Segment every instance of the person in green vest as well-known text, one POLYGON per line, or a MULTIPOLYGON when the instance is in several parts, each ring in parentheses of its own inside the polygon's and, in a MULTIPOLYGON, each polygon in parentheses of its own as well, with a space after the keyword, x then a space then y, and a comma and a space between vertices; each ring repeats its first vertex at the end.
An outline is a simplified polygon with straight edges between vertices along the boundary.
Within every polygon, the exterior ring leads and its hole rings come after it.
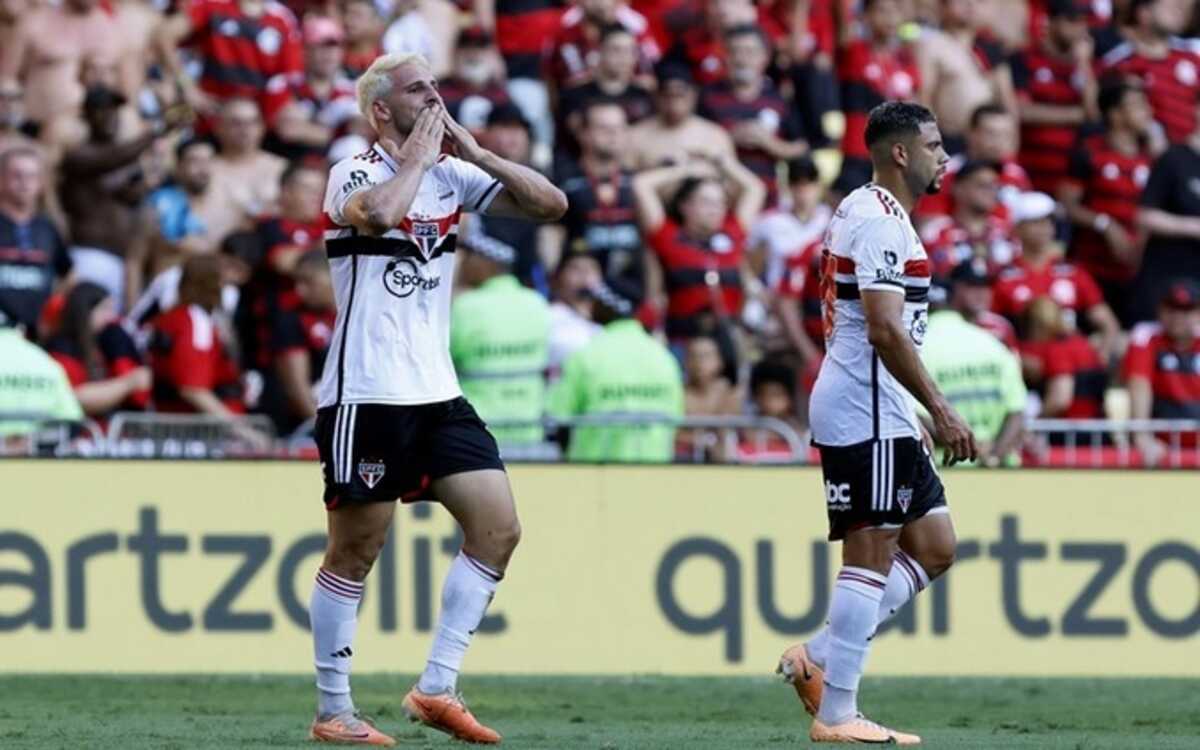
POLYGON ((450 350, 463 393, 484 420, 491 422, 526 422, 529 426, 493 427, 492 432, 500 446, 534 444, 544 441, 544 430, 541 424, 545 400, 545 372, 547 368, 550 316, 548 303, 540 294, 523 286, 510 271, 517 255, 511 246, 477 232, 463 237, 462 247, 465 251, 458 282, 468 289, 457 296, 452 305, 450 350))
POLYGON ((983 259, 963 262, 952 271, 948 303, 938 303, 932 289, 930 299, 932 312, 929 318, 922 355, 923 362, 938 387, 966 421, 979 441, 980 453, 979 467, 1020 466, 1019 450, 1024 431, 1024 412, 1027 394, 1018 359, 994 334, 968 321, 965 316, 970 304, 970 295, 990 294, 991 279, 983 259))
POLYGON ((46 352, 26 339, 14 316, 9 316, 0 308, 0 439, 30 434, 37 430, 40 423, 54 421, 82 421, 83 413, 62 367, 46 352))
MULTIPOLYGON (((605 328, 565 362, 561 378, 551 390, 547 411, 556 418, 565 419, 579 416, 652 417, 676 420, 684 416, 684 392, 681 368, 667 348, 648 334, 634 315, 640 303, 640 291, 599 282, 591 287, 596 321, 605 328)), ((670 462, 674 457, 675 427, 671 424, 621 424, 612 426, 580 426, 572 429, 567 454, 569 461, 600 462, 670 462)))

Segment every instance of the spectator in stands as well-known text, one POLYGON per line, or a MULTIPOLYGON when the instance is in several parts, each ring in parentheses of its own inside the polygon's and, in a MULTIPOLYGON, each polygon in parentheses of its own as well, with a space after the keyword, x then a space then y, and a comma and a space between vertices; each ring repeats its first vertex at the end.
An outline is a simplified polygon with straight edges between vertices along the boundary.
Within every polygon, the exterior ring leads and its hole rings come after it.
POLYGON ((35 148, 39 145, 35 139, 38 132, 38 125, 26 119, 23 101, 24 95, 19 83, 14 82, 0 82, 0 153, 16 148, 35 148))
POLYGON ((157 411, 168 413, 198 413, 218 418, 232 429, 237 436, 259 447, 265 447, 266 437, 246 426, 239 417, 245 410, 240 371, 230 353, 227 337, 213 315, 221 301, 221 270, 219 258, 212 255, 199 255, 185 260, 179 294, 179 304, 156 318, 152 323, 153 336, 150 348, 151 365, 154 376, 154 403, 157 411))
POLYGON ((480 137, 485 129, 488 117, 495 106, 512 104, 502 81, 501 63, 492 36, 476 26, 460 33, 454 57, 453 70, 450 77, 440 82, 439 92, 447 110, 452 117, 475 136, 480 137))
POLYGON ((176 166, 172 182, 156 189, 147 197, 158 221, 157 226, 160 240, 166 244, 172 255, 185 255, 213 251, 222 237, 211 230, 201 209, 212 201, 209 195, 212 182, 215 148, 207 140, 187 139, 180 142, 175 150, 176 166))
POLYGON ((383 53, 381 42, 385 27, 384 21, 374 0, 341 0, 341 20, 344 28, 345 38, 343 64, 344 71, 349 79, 356 79, 363 74, 373 61, 383 53))
POLYGON ((635 66, 648 72, 662 55, 649 31, 646 19, 622 0, 582 0, 563 15, 560 28, 548 42, 544 70, 546 78, 554 90, 559 92, 584 84, 593 79, 598 62, 605 29, 614 26, 624 29, 635 38, 635 66))
POLYGON ((673 45, 666 54, 666 59, 687 65, 695 79, 703 85, 719 82, 726 76, 726 51, 723 38, 728 31, 736 27, 755 24, 759 19, 753 0, 712 0, 706 3, 681 4, 682 13, 675 14, 669 23, 677 29, 673 45))
POLYGON ((1026 336, 1022 342, 1022 363, 1027 381, 1038 386, 1041 398, 1040 418, 1087 419, 1103 417, 1107 377, 1104 363, 1085 337, 1076 330, 1060 306, 1049 297, 1038 297, 1030 303, 1025 312, 1026 336))
POLYGON ((977 108, 990 102, 996 102, 1004 112, 1016 114, 1016 102, 1010 69, 1001 46, 984 32, 983 5, 972 0, 941 0, 941 30, 924 30, 917 47, 923 96, 936 114, 947 151, 953 155, 965 150, 965 137, 972 114, 977 108))
POLYGON ((14 437, 30 433, 37 429, 38 423, 49 420, 77 421, 82 419, 83 413, 63 369, 41 348, 27 340, 18 326, 18 319, 8 314, 4 300, 0 297, 0 416, 0 436, 6 443, 14 437), (26 416, 34 421, 22 421, 18 416, 26 416))
MULTIPOLYGON (((242 288, 249 283, 253 269, 261 262, 262 251, 256 238, 248 233, 235 233, 221 242, 218 255, 222 287, 220 308, 217 314, 223 320, 231 320, 235 317, 242 294, 242 288)), ((147 327, 157 316, 179 304, 184 261, 190 256, 186 256, 178 262, 168 267, 152 279, 139 299, 124 318, 139 336, 140 347, 148 336, 147 327)), ((208 251, 194 255, 209 255, 208 251)))
POLYGON ((750 233, 748 250, 756 275, 762 276, 768 286, 774 287, 781 282, 792 260, 802 255, 811 255, 811 248, 820 245, 825 230, 832 216, 832 209, 823 201, 824 191, 816 165, 807 155, 790 161, 787 166, 789 208, 766 211, 753 226, 750 233))
POLYGON ((563 365, 570 356, 587 344, 602 329, 594 320, 594 299, 590 290, 604 279, 599 263, 593 256, 584 252, 569 252, 558 261, 553 280, 553 296, 549 312, 548 368, 552 379, 557 379, 563 365))
POLYGON ((724 331, 726 336, 739 318, 744 297, 743 277, 748 275, 745 256, 745 229, 755 221, 765 199, 765 189, 758 179, 732 157, 725 157, 715 164, 721 177, 734 185, 734 210, 729 210, 731 200, 721 180, 699 176, 688 166, 665 167, 638 174, 632 180, 640 227, 661 268, 661 287, 656 278, 649 290, 658 307, 666 294, 666 336, 677 345, 696 335, 724 331), (669 206, 663 204, 660 191, 673 190, 669 206))
POLYGON ((511 248, 498 243, 463 239, 465 252, 457 281, 464 290, 453 301, 450 350, 463 392, 484 420, 532 423, 522 427, 496 427, 494 435, 501 444, 533 444, 543 441, 544 431, 539 423, 545 404, 544 378, 548 363, 547 345, 550 333, 550 313, 544 297, 520 284, 511 271, 516 255, 511 248))
POLYGON ((589 80, 560 92, 558 104, 560 128, 558 152, 578 153, 577 132, 581 125, 584 110, 592 101, 606 101, 616 103, 623 108, 628 123, 633 124, 646 119, 654 114, 654 98, 650 91, 635 81, 638 63, 637 37, 623 26, 614 23, 601 31, 597 60, 589 80))
POLYGON ((720 343, 712 336, 698 336, 688 341, 684 359, 684 387, 685 411, 688 416, 735 416, 742 414, 742 396, 726 375, 728 368, 723 358, 720 343))
POLYGON ((682 164, 701 156, 715 159, 734 156, 734 144, 729 135, 718 125, 696 115, 697 93, 695 82, 687 68, 675 63, 663 63, 657 68, 656 117, 641 122, 632 129, 631 137, 635 168, 640 170, 673 164, 682 164))
POLYGON ((1061 308, 1070 328, 1077 328, 1080 316, 1097 335, 1096 349, 1107 359, 1118 357, 1124 341, 1118 320, 1104 299, 1094 278, 1084 269, 1064 259, 1064 248, 1055 238, 1056 205, 1051 197, 1041 193, 1027 193, 1013 206, 1017 233, 1022 249, 1021 257, 1008 268, 1001 271, 995 284, 995 310, 1015 321, 1019 321, 1032 300, 1047 296, 1061 308))
POLYGON ((993 312, 995 275, 989 271, 986 261, 976 259, 962 263, 953 270, 949 277, 950 287, 948 291, 949 306, 968 322, 985 330, 1014 352, 1019 349, 1015 326, 1004 316, 993 312))
POLYGON ((599 263, 605 278, 641 288, 645 285, 646 266, 641 235, 638 227, 632 187, 633 174, 622 167, 622 160, 630 146, 629 131, 624 111, 617 102, 598 100, 588 104, 582 112, 579 133, 582 153, 577 164, 564 163, 556 180, 568 198, 568 209, 562 220, 565 231, 565 243, 560 255, 586 253, 594 257, 599 263))
POLYGON ((344 32, 336 20, 320 16, 309 16, 303 24, 304 68, 303 73, 285 73, 272 77, 266 84, 267 92, 263 107, 264 118, 271 129, 273 151, 290 159, 324 156, 336 138, 346 135, 354 121, 360 119, 353 82, 342 74, 344 32))
POLYGON ((999 191, 999 170, 993 162, 971 161, 961 166, 954 182, 953 211, 952 215, 932 218, 923 225, 922 234, 935 277, 946 278, 955 267, 964 262, 977 258, 986 261, 991 269, 998 270, 1011 264, 1020 251, 1012 239, 1012 228, 1008 221, 996 216, 999 191))
MULTIPOLYGON (((798 435, 803 432, 803 426, 798 418, 796 381, 793 369, 785 364, 767 359, 755 364, 751 371, 749 385, 752 409, 755 415, 780 421, 789 427, 798 435)), ((775 430, 753 429, 744 433, 739 445, 739 455, 742 460, 761 461, 773 459, 780 460, 795 460, 791 445, 783 441, 775 430)))
MULTIPOLYGON (((1192 282, 1177 282, 1168 288, 1159 303, 1158 324, 1145 324, 1135 329, 1124 363, 1123 373, 1129 389, 1132 419, 1185 419, 1200 420, 1200 293, 1192 282)), ((1146 466, 1157 465, 1166 452, 1166 447, 1151 433, 1141 432, 1134 435, 1135 443, 1141 452, 1146 466)))
POLYGON ((841 147, 843 158, 841 172, 835 184, 835 190, 844 196, 872 178, 872 168, 864 137, 868 112, 878 104, 893 100, 914 101, 920 93, 921 82, 915 54, 910 44, 901 38, 899 31, 904 20, 904 11, 899 0, 863 0, 863 37, 844 40, 837 57, 837 73, 845 122, 841 147))
POLYGON ((1138 201, 1149 176, 1152 157, 1147 147, 1153 120, 1144 92, 1134 84, 1119 83, 1105 87, 1100 93, 1099 106, 1104 122, 1104 132, 1082 140, 1071 155, 1068 177, 1060 182, 1059 197, 1076 230, 1072 240, 1072 258, 1098 281, 1107 301, 1126 323, 1131 322, 1126 308, 1132 283, 1140 264, 1142 248, 1136 234, 1135 221, 1138 201))
POLYGON ((1176 280, 1188 280, 1200 284, 1200 189, 1200 123, 1193 132, 1184 142, 1171 146, 1154 164, 1143 192, 1137 217, 1138 225, 1150 234, 1129 312, 1129 319, 1138 321, 1152 319, 1154 312, 1151 306, 1154 300, 1160 299, 1167 285, 1176 280))
POLYGON ((271 416, 281 434, 286 434, 316 415, 315 384, 321 377, 335 324, 336 304, 328 262, 322 250, 313 250, 302 255, 296 262, 291 273, 295 288, 295 296, 277 310, 269 322, 271 329, 269 345, 272 368, 264 376, 264 401, 280 405, 271 416), (266 391, 277 387, 281 393, 276 397, 269 397, 266 391))
POLYGON ((994 211, 998 218, 1008 218, 1008 204, 1018 195, 1031 189, 1028 175, 1016 159, 1017 149, 1017 121, 1013 114, 995 104, 985 104, 972 112, 967 133, 965 153, 950 158, 940 192, 936 195, 925 196, 918 204, 918 215, 923 219, 938 215, 947 215, 953 212, 954 182, 959 171, 969 161, 991 162, 999 171, 999 200, 994 211))
POLYGON ((45 186, 44 163, 40 151, 30 148, 15 148, 0 154, 0 305, 6 312, 10 327, 21 326, 31 338, 36 338, 39 313, 57 285, 64 286, 72 270, 72 262, 64 242, 53 222, 39 209, 45 186))
POLYGON ((739 161, 759 178, 767 189, 769 205, 777 202, 776 173, 777 163, 806 155, 809 146, 802 138, 800 125, 791 106, 776 89, 766 72, 771 60, 771 45, 762 30, 752 24, 733 28, 726 32, 725 43, 727 62, 727 78, 704 88, 699 107, 703 115, 725 128, 735 141, 739 161))
POLYGON ((420 10, 418 0, 398 0, 392 3, 391 14, 392 19, 383 35, 381 43, 384 53, 389 54, 415 53, 420 55, 429 62, 431 68, 436 76, 444 73, 447 62, 439 56, 439 50, 434 38, 437 31, 420 10))
POLYGON ((149 404, 152 379, 150 369, 145 366, 133 340, 121 326, 114 301, 105 289, 89 282, 81 282, 73 287, 66 298, 57 336, 47 342, 46 348, 65 371, 83 410, 90 417, 101 419, 119 410, 144 410, 149 404))
POLYGON ((1184 142, 1197 127, 1196 107, 1200 102, 1200 53, 1192 45, 1178 41, 1175 37, 1187 25, 1186 4, 1170 0, 1129 0, 1126 10, 1126 25, 1122 31, 1127 41, 1110 50, 1101 60, 1099 67, 1102 79, 1109 76, 1138 79, 1146 92, 1156 120, 1161 125, 1170 143, 1184 142))
POLYGON ((88 60, 111 65, 120 62, 122 34, 113 16, 98 0, 66 0, 60 4, 36 3, 26 9, 0 51, 0 85, 25 91, 24 109, 29 118, 51 133, 65 129, 63 121, 77 120, 85 93, 80 73, 88 60))
MULTIPOLYGON (((555 418, 610 415, 623 418, 678 419, 685 415, 682 378, 678 362, 665 347, 647 333, 634 316, 641 302, 635 291, 617 291, 607 284, 601 283, 592 288, 597 322, 605 329, 568 359, 548 399, 548 411, 555 418)), ((599 426, 578 427, 571 430, 567 455, 570 461, 653 463, 670 462, 674 453, 675 427, 666 425, 619 424, 611 427, 599 426)))
POLYGON ((63 153, 62 168, 61 201, 68 218, 73 241, 72 256, 75 262, 77 275, 101 285, 115 298, 119 309, 126 309, 141 293, 143 264, 151 238, 146 221, 147 213, 141 205, 149 189, 140 159, 165 131, 183 125, 179 120, 173 120, 139 137, 129 140, 119 139, 120 110, 126 103, 125 97, 113 89, 94 87, 88 91, 84 103, 84 115, 89 127, 89 140, 63 153))
MULTIPOLYGON (((547 296, 549 291, 547 275, 540 251, 542 247, 545 229, 528 220, 497 216, 480 215, 471 217, 466 224, 466 231, 476 243, 487 240, 503 244, 514 250, 516 259, 512 268, 513 272, 522 283, 538 290, 547 296)), ((511 104, 494 107, 488 117, 487 129, 479 141, 503 158, 526 166, 531 165, 532 127, 519 108, 511 104)))
POLYGON ((214 184, 229 213, 241 213, 247 220, 273 210, 277 201, 281 176, 287 165, 286 160, 264 151, 262 145, 265 132, 261 114, 252 100, 236 98, 224 101, 216 127, 216 134, 219 147, 213 170, 214 184))
POLYGON ((1068 174, 1070 148, 1074 146, 1080 127, 1093 119, 1097 85, 1093 69, 1094 44, 1087 25, 1088 9, 1085 0, 1048 0, 1048 20, 1042 37, 1034 37, 1027 48, 1013 57, 1012 70, 1021 125, 1019 161, 1027 170, 1034 189, 1054 195, 1068 174))
POLYGON ((185 5, 172 7, 156 35, 156 50, 170 79, 178 83, 187 102, 202 116, 201 127, 207 131, 212 118, 218 115, 223 104, 231 100, 245 100, 262 109, 267 95, 267 83, 272 77, 282 74, 302 75, 304 67, 301 32, 294 16, 283 4, 256 0, 190 0, 185 5), (186 71, 178 49, 181 45, 190 48, 203 64, 199 80, 195 81, 186 71))
POLYGON ((1020 361, 1015 353, 1000 342, 993 332, 970 322, 979 312, 976 298, 985 295, 989 277, 985 263, 969 260, 953 271, 954 284, 948 305, 936 305, 930 316, 921 358, 938 388, 962 415, 979 441, 981 466, 1019 465, 1018 451, 1022 440, 1027 392, 1022 377, 1020 361))

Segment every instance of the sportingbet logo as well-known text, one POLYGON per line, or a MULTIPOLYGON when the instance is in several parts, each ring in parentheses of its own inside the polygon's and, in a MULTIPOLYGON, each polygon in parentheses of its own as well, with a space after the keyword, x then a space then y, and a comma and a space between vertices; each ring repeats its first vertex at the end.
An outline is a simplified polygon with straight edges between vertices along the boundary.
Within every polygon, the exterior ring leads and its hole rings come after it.
POLYGON ((835 484, 827 480, 824 484, 827 501, 830 510, 840 511, 849 509, 851 501, 850 492, 850 485, 846 483, 835 484))
POLYGON ((397 297, 404 298, 411 296, 416 290, 431 291, 440 286, 440 277, 427 278, 421 275, 419 268, 413 260, 406 258, 396 258, 387 264, 383 277, 383 282, 388 292, 397 297))

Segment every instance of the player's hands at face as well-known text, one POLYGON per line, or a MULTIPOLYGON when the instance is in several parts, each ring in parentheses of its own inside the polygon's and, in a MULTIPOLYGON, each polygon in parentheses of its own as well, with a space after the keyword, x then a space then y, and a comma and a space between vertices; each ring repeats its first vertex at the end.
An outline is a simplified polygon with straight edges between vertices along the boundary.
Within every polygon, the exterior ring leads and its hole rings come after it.
POLYGON ((977 443, 971 430, 957 412, 948 407, 942 413, 934 416, 934 426, 941 444, 945 447, 944 465, 951 466, 961 461, 975 461, 979 454, 977 443))
POLYGON ((428 169, 435 164, 441 152, 441 146, 444 135, 444 127, 438 106, 426 106, 418 115, 412 130, 402 146, 398 146, 391 139, 383 138, 380 142, 385 151, 398 162, 416 160, 423 169, 428 169))
POLYGON ((477 164, 482 159, 486 151, 479 144, 476 139, 469 131, 454 120, 444 107, 440 107, 440 117, 445 129, 445 133, 451 144, 456 155, 465 161, 477 164))

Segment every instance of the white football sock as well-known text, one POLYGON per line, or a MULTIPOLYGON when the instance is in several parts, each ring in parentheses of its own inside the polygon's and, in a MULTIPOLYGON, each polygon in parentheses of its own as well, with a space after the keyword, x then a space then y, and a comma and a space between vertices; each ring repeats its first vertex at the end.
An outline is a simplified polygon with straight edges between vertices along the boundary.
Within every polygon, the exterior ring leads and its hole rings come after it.
POLYGON ((503 577, 501 573, 460 551, 452 563, 443 586, 438 625, 426 667, 418 683, 418 690, 428 696, 456 690, 457 679, 467 648, 495 593, 497 585, 503 577))
MULTIPOLYGON (((898 550, 893 557, 893 564, 887 579, 887 584, 878 614, 877 628, 889 619, 910 600, 930 584, 930 578, 918 562, 902 550, 898 550)), ((805 646, 810 659, 823 670, 828 657, 830 643, 828 622, 805 646)))
POLYGON ((825 684, 818 717, 824 724, 831 725, 842 723, 854 717, 857 712, 856 694, 870 645, 870 639, 876 628, 880 606, 887 583, 887 577, 866 568, 843 566, 838 575, 832 596, 829 621, 830 645, 824 675, 825 684))
POLYGON ((317 670, 318 714, 323 718, 354 710, 350 694, 350 677, 353 642, 357 626, 357 610, 363 593, 363 584, 339 577, 322 568, 318 571, 310 603, 309 614, 314 646, 314 662, 317 670))

